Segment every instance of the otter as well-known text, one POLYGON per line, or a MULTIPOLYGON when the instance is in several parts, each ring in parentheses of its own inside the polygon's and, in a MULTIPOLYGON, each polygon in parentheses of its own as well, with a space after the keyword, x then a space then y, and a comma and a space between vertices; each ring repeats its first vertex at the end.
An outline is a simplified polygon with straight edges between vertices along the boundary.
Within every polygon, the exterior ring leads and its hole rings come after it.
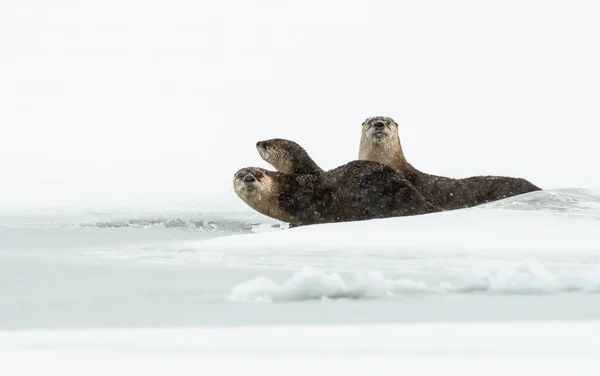
POLYGON ((273 166, 279 172, 291 174, 304 174, 317 175, 325 172, 309 155, 305 149, 295 142, 290 140, 278 138, 274 138, 269 140, 257 141, 256 147, 262 159, 273 166))
POLYGON ((363 121, 358 160, 376 161, 390 166, 402 173, 429 202, 446 210, 466 208, 534 191, 539 191, 541 188, 522 178, 499 176, 475 176, 458 179, 424 173, 411 165, 405 157, 401 145, 398 130, 398 125, 391 117, 375 116, 363 121))
POLYGON ((289 223, 291 227, 315 224, 354 221, 381 218, 425 214, 442 210, 427 202, 423 196, 418 193, 412 185, 390 167, 377 162, 355 160, 331 170, 316 174, 302 174, 273 171, 257 167, 245 167, 235 172, 233 184, 236 194, 248 205, 264 215, 289 223))

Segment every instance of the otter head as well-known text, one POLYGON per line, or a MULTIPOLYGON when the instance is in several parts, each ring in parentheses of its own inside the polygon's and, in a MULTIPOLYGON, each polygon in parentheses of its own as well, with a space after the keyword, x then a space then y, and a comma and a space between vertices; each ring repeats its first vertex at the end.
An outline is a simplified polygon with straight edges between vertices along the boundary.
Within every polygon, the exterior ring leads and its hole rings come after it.
POLYGON ((398 125, 392 118, 380 116, 366 118, 362 125, 362 136, 366 138, 371 142, 380 143, 389 142, 391 139, 398 138, 398 125))
POLYGON ((314 174, 322 171, 307 153, 305 149, 295 142, 290 140, 276 138, 257 142, 256 147, 262 159, 273 166, 279 172, 290 174, 314 174))
POLYGON ((398 129, 398 125, 391 117, 377 116, 367 118, 363 123, 360 142, 359 155, 359 160, 369 160, 389 165, 397 169, 401 168, 407 163, 404 157, 399 137, 398 129))
POLYGON ((276 219, 285 222, 296 224, 296 220, 291 215, 280 208, 279 201, 279 193, 276 173, 259 167, 246 167, 237 171, 234 175, 234 179, 233 183, 236 194, 249 206, 262 214, 276 219))
POLYGON ((268 171, 257 167, 246 167, 237 171, 234 176, 234 188, 237 195, 245 201, 248 200, 258 200, 262 199, 271 192, 272 181, 268 175, 267 176, 268 171))

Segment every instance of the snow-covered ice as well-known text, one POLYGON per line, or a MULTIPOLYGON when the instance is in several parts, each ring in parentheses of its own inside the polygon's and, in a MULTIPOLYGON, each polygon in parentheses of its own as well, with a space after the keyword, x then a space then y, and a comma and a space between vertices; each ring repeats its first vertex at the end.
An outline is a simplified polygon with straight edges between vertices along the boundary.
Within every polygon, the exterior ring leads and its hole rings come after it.
POLYGON ((408 292, 451 293, 489 292, 494 293, 527 293, 600 292, 600 196, 596 190, 556 191, 535 192, 476 208, 417 216, 309 226, 257 234, 243 234, 197 242, 186 242, 186 249, 194 249, 187 261, 218 266, 301 268, 293 277, 279 283, 260 275, 235 287, 229 298, 238 301, 277 301, 328 298, 384 298, 408 292), (339 271, 350 272, 341 277, 339 271))
POLYGON ((143 212, 127 220, 126 212, 50 216, 40 215, 14 217, 0 229, 0 254, 5 262, 0 265, 0 326, 7 329, 221 325, 360 323, 433 321, 583 319, 600 319, 600 230, 598 191, 577 189, 536 192, 475 208, 417 216, 309 226, 290 229, 252 213, 227 214, 171 211, 143 212))
POLYGON ((93 375, 113 374, 122 375, 140 372, 149 375, 171 373, 195 375, 199 373, 264 375, 349 374, 374 373, 393 376, 399 372, 421 375, 439 374, 460 370, 460 375, 503 375, 527 369, 527 373, 594 375, 600 362, 600 327, 598 323, 574 322, 556 322, 536 323, 524 322, 497 324, 481 323, 459 324, 438 323, 431 324, 300 326, 223 328, 211 328, 61 331, 0 333, 0 350, 4 356, 1 367, 15 375, 44 373, 48 370, 59 370, 62 375, 88 374, 93 375))

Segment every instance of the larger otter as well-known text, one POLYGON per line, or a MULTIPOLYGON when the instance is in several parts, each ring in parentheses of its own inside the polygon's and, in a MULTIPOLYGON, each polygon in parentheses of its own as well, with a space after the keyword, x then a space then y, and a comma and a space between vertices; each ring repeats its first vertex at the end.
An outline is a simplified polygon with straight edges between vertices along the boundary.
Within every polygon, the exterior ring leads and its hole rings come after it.
POLYGON ((356 160, 331 170, 305 174, 277 172, 255 167, 242 168, 234 175, 234 188, 237 195, 251 207, 265 215, 289 223, 294 226, 324 223, 340 222, 423 214, 440 211, 440 209, 430 204, 400 175, 388 166, 376 162, 356 160))
POLYGON ((359 160, 375 161, 389 165, 404 175, 430 203, 448 210, 470 207, 542 189, 524 179, 500 176, 476 176, 458 179, 428 174, 421 171, 412 166, 406 159, 402 149, 398 132, 398 124, 390 117, 377 116, 368 118, 362 123, 362 132, 359 151, 359 160))

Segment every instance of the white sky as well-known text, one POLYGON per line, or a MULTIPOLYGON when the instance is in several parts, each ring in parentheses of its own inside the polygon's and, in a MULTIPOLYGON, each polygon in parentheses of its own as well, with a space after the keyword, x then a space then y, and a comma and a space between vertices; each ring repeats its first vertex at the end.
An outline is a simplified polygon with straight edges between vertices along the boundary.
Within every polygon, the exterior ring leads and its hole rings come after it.
POLYGON ((0 6, 0 174, 6 187, 30 179, 76 182, 102 196, 135 189, 154 190, 157 196, 176 196, 192 191, 207 197, 231 197, 231 179, 236 169, 250 165, 266 167, 253 146, 257 140, 274 137, 290 138, 302 144, 323 168, 332 168, 357 158, 361 122, 368 116, 391 115, 398 123, 407 159, 423 171, 455 177, 486 174, 522 176, 545 188, 600 187, 600 152, 597 146, 600 122, 600 4, 593 1, 347 1, 228 0, 224 1, 171 0, 167 1, 111 0, 88 2, 69 0, 4 0, 0 6))

